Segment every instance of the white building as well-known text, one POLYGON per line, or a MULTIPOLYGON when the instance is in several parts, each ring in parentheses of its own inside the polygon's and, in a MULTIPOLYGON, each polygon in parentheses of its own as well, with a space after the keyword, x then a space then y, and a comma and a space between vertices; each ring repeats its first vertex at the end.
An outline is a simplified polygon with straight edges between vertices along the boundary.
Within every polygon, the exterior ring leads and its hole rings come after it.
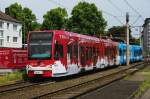
POLYGON ((0 11, 0 47, 16 48, 21 48, 22 46, 22 25, 20 21, 18 21, 15 19, 11 17, 0 11))

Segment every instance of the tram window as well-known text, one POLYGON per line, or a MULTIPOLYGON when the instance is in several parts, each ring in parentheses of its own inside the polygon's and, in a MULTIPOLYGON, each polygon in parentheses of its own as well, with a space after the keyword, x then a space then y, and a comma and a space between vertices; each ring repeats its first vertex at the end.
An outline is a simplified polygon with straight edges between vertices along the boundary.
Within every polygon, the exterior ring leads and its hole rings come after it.
POLYGON ((70 54, 70 59, 71 59, 75 56, 73 56, 75 52, 76 51, 72 49, 74 49, 74 45, 70 44, 69 46, 68 44, 68 54, 70 54))
POLYGON ((83 52, 82 54, 83 48, 81 45, 79 51, 80 49, 79 53, 80 51, 80 57, 82 57, 83 52))
POLYGON ((88 48, 86 48, 86 60, 88 60, 88 48))
POLYGON ((97 54, 99 57, 99 51, 97 47, 97 54))
POLYGON ((85 49, 82 45, 80 48, 80 55, 84 55, 84 49, 85 49))
POLYGON ((111 55, 113 58, 114 56, 114 52, 115 54, 114 49, 115 48, 110 49, 112 50, 111 55))
POLYGON ((88 60, 90 60, 90 47, 88 47, 88 60))
POLYGON ((91 60, 92 58, 92 48, 90 46, 90 51, 89 56, 91 60))
POLYGON ((68 45, 67 48, 67 52, 70 56, 71 59, 72 57, 72 45, 68 45))
POLYGON ((111 54, 110 55, 111 51, 110 47, 108 47, 107 54, 107 56, 110 56, 111 54))
POLYGON ((59 44, 56 42, 55 46, 55 50, 54 59, 58 60, 59 58, 63 58, 64 54, 63 56, 63 45, 59 44))
POLYGON ((107 47, 105 47, 105 56, 108 56, 110 54, 108 52, 109 48, 107 47))
POLYGON ((59 45, 60 56, 62 59, 64 55, 63 54, 63 45, 59 45))
POLYGON ((70 52, 70 48, 71 50, 70 45, 67 45, 67 55, 69 56, 66 56, 70 58, 71 53, 70 52))
POLYGON ((74 55, 77 59, 78 57, 78 46, 77 42, 74 46, 74 55))
POLYGON ((70 45, 70 59, 74 58, 73 57, 73 48, 72 47, 74 46, 70 45))
POLYGON ((70 54, 70 47, 71 46, 67 45, 67 53, 70 54))
POLYGON ((123 50, 119 49, 119 56, 122 56, 122 51, 123 50))
POLYGON ((96 53, 94 52, 96 52, 94 47, 93 49, 93 53, 95 56, 96 53))

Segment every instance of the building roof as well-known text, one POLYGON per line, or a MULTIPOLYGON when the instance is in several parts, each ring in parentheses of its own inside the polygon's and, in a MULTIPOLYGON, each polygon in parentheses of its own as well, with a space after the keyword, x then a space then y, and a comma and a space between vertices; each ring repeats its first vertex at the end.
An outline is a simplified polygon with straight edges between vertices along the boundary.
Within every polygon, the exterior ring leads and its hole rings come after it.
POLYGON ((13 22, 17 23, 21 23, 21 22, 17 20, 6 14, 1 11, 0 12, 0 19, 13 22))

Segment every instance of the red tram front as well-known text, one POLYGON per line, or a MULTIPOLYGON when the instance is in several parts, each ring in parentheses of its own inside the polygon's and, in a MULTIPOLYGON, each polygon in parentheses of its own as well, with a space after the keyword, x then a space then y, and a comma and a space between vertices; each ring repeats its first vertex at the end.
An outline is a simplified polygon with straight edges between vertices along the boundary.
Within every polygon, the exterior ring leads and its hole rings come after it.
MULTIPOLYGON (((28 65, 26 66, 28 77, 34 77, 38 75, 38 76, 45 77, 57 77, 75 74, 84 71, 92 70, 96 68, 102 68, 106 67, 106 63, 110 63, 105 58, 105 42, 102 40, 98 38, 69 32, 61 30, 54 30, 50 31, 33 31, 29 33, 28 38, 28 65)), ((108 45, 106 46, 111 48, 113 45, 110 41, 108 45)), ((114 55, 110 57, 114 59, 116 55, 114 55)), ((111 52, 110 55, 112 54, 111 52)))

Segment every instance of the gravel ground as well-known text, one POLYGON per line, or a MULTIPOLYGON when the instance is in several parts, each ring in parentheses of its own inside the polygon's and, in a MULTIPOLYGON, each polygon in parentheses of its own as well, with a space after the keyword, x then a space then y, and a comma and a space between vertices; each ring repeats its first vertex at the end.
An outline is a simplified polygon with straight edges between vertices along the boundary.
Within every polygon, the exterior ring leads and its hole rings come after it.
POLYGON ((18 90, 13 92, 12 90, 12 92, 0 94, 0 99, 28 99, 38 95, 47 93, 48 92, 52 92, 61 88, 65 88, 66 86, 66 88, 70 86, 78 84, 82 82, 85 82, 89 80, 94 79, 98 77, 100 77, 111 73, 121 69, 122 68, 129 68, 125 66, 122 66, 114 69, 112 69, 105 71, 99 72, 92 74, 84 76, 83 76, 77 78, 66 80, 65 80, 61 82, 52 83, 39 85, 38 87, 31 87, 27 88, 19 89, 18 90))
POLYGON ((72 86, 77 85, 81 83, 86 82, 90 80, 97 79, 95 78, 101 77, 105 75, 107 75, 117 71, 121 71, 119 70, 125 68, 130 68, 126 66, 120 66, 120 67, 108 70, 95 73, 78 77, 76 78, 71 79, 71 77, 73 77, 72 75, 69 80, 65 80, 60 82, 51 82, 46 84, 42 84, 38 86, 34 87, 36 86, 31 87, 23 88, 13 91, 5 93, 0 93, 0 99, 28 99, 33 97, 38 96, 42 94, 47 94, 45 93, 53 92, 59 89, 66 88, 72 86))

